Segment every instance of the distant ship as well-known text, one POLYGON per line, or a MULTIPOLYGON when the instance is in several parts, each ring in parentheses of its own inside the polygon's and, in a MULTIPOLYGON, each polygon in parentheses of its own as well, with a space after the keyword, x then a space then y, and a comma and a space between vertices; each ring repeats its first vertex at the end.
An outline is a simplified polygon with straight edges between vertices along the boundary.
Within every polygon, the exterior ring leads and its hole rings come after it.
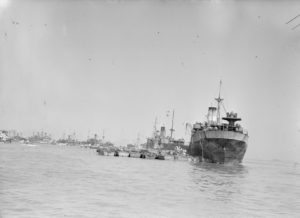
POLYGON ((33 136, 29 137, 28 140, 30 143, 45 144, 50 144, 52 140, 51 137, 51 135, 47 134, 48 133, 41 131, 43 132, 37 132, 37 134, 34 134, 33 132, 33 136))
POLYGON ((229 123, 221 123, 220 118, 220 107, 223 100, 225 100, 220 97, 221 83, 220 81, 219 93, 219 97, 215 99, 217 102, 217 107, 209 107, 208 109, 207 122, 201 123, 195 123, 193 126, 191 136, 191 140, 188 151, 191 156, 195 156, 199 157, 200 161, 206 162, 217 163, 239 163, 243 160, 245 153, 247 149, 248 133, 238 124, 235 123, 242 120, 238 118, 237 113, 232 112, 226 113, 226 117, 221 118, 229 123))
POLYGON ((175 130, 173 126, 174 126, 174 111, 173 109, 172 121, 172 125, 170 131, 170 136, 167 136, 166 134, 166 130, 165 126, 161 126, 160 131, 156 129, 157 118, 155 121, 153 133, 151 137, 147 138, 146 148, 149 149, 168 150, 174 150, 177 146, 181 148, 184 148, 184 139, 174 139, 173 137, 173 133, 175 130))

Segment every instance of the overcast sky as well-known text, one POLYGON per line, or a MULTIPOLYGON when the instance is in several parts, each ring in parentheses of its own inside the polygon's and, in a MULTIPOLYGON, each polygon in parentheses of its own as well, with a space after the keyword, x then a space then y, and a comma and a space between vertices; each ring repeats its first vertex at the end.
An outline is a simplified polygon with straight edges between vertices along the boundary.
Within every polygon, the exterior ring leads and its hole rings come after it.
POLYGON ((185 122, 204 121, 208 106, 215 104, 214 99, 217 95, 219 80, 223 81, 222 92, 226 109, 236 111, 242 118, 241 125, 249 131, 250 138, 246 158, 299 160, 300 150, 300 27, 293 29, 300 21, 300 17, 286 24, 291 19, 300 13, 300 2, 294 1, 133 1, 99 1, 59 0, 45 1, 23 0, 16 1, 0 0, 0 129, 16 129, 28 136, 33 132, 44 130, 58 138, 76 131, 78 137, 84 139, 90 134, 105 132, 106 138, 118 144, 134 142, 140 133, 142 143, 151 135, 156 115, 158 119, 158 126, 165 124, 170 129, 170 117, 166 117, 166 111, 175 109, 175 138, 189 137, 186 133, 185 122))

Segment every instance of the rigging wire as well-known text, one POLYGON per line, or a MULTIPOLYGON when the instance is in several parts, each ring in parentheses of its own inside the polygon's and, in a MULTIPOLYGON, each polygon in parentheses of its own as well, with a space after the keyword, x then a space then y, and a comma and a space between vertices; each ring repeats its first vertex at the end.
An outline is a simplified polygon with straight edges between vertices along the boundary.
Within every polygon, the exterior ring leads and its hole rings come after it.
POLYGON ((225 113, 227 113, 224 103, 222 101, 223 110, 224 108, 225 113))
MULTIPOLYGON (((293 18, 286 23, 287 24, 288 24, 296 19, 296 18, 300 17, 300 14, 299 14, 293 18)), ((300 26, 300 24, 298 24, 291 29, 294 30, 299 26, 300 26)))
POLYGON ((285 24, 287 24, 291 22, 296 19, 296 18, 300 16, 300 14, 296 16, 290 20, 285 24))
POLYGON ((292 30, 296 29, 299 25, 300 27, 300 24, 298 24, 292 28, 292 30))

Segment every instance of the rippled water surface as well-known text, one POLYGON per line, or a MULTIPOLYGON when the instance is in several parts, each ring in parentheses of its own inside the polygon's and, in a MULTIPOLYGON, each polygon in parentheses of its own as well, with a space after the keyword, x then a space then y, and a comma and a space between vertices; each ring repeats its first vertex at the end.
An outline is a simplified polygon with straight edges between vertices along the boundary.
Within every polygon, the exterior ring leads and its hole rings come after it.
POLYGON ((95 150, 67 146, 47 145, 30 146, 19 144, 0 144, 0 217, 126 217, 300 217, 300 165, 296 163, 246 160, 242 165, 234 166, 195 163, 188 161, 168 161, 137 159, 133 158, 98 156, 95 150))

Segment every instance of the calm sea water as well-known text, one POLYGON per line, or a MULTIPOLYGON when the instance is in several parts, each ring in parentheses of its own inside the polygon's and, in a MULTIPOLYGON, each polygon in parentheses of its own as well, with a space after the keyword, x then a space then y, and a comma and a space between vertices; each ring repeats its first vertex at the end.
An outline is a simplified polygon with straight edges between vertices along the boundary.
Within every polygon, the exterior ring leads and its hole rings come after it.
POLYGON ((30 146, 19 144, 0 144, 0 217, 12 217, 118 217, 300 217, 300 164, 283 162, 253 161, 246 160, 242 165, 234 166, 194 163, 189 161, 164 161, 117 157, 98 156, 95 150, 76 147, 49 145, 30 146))

